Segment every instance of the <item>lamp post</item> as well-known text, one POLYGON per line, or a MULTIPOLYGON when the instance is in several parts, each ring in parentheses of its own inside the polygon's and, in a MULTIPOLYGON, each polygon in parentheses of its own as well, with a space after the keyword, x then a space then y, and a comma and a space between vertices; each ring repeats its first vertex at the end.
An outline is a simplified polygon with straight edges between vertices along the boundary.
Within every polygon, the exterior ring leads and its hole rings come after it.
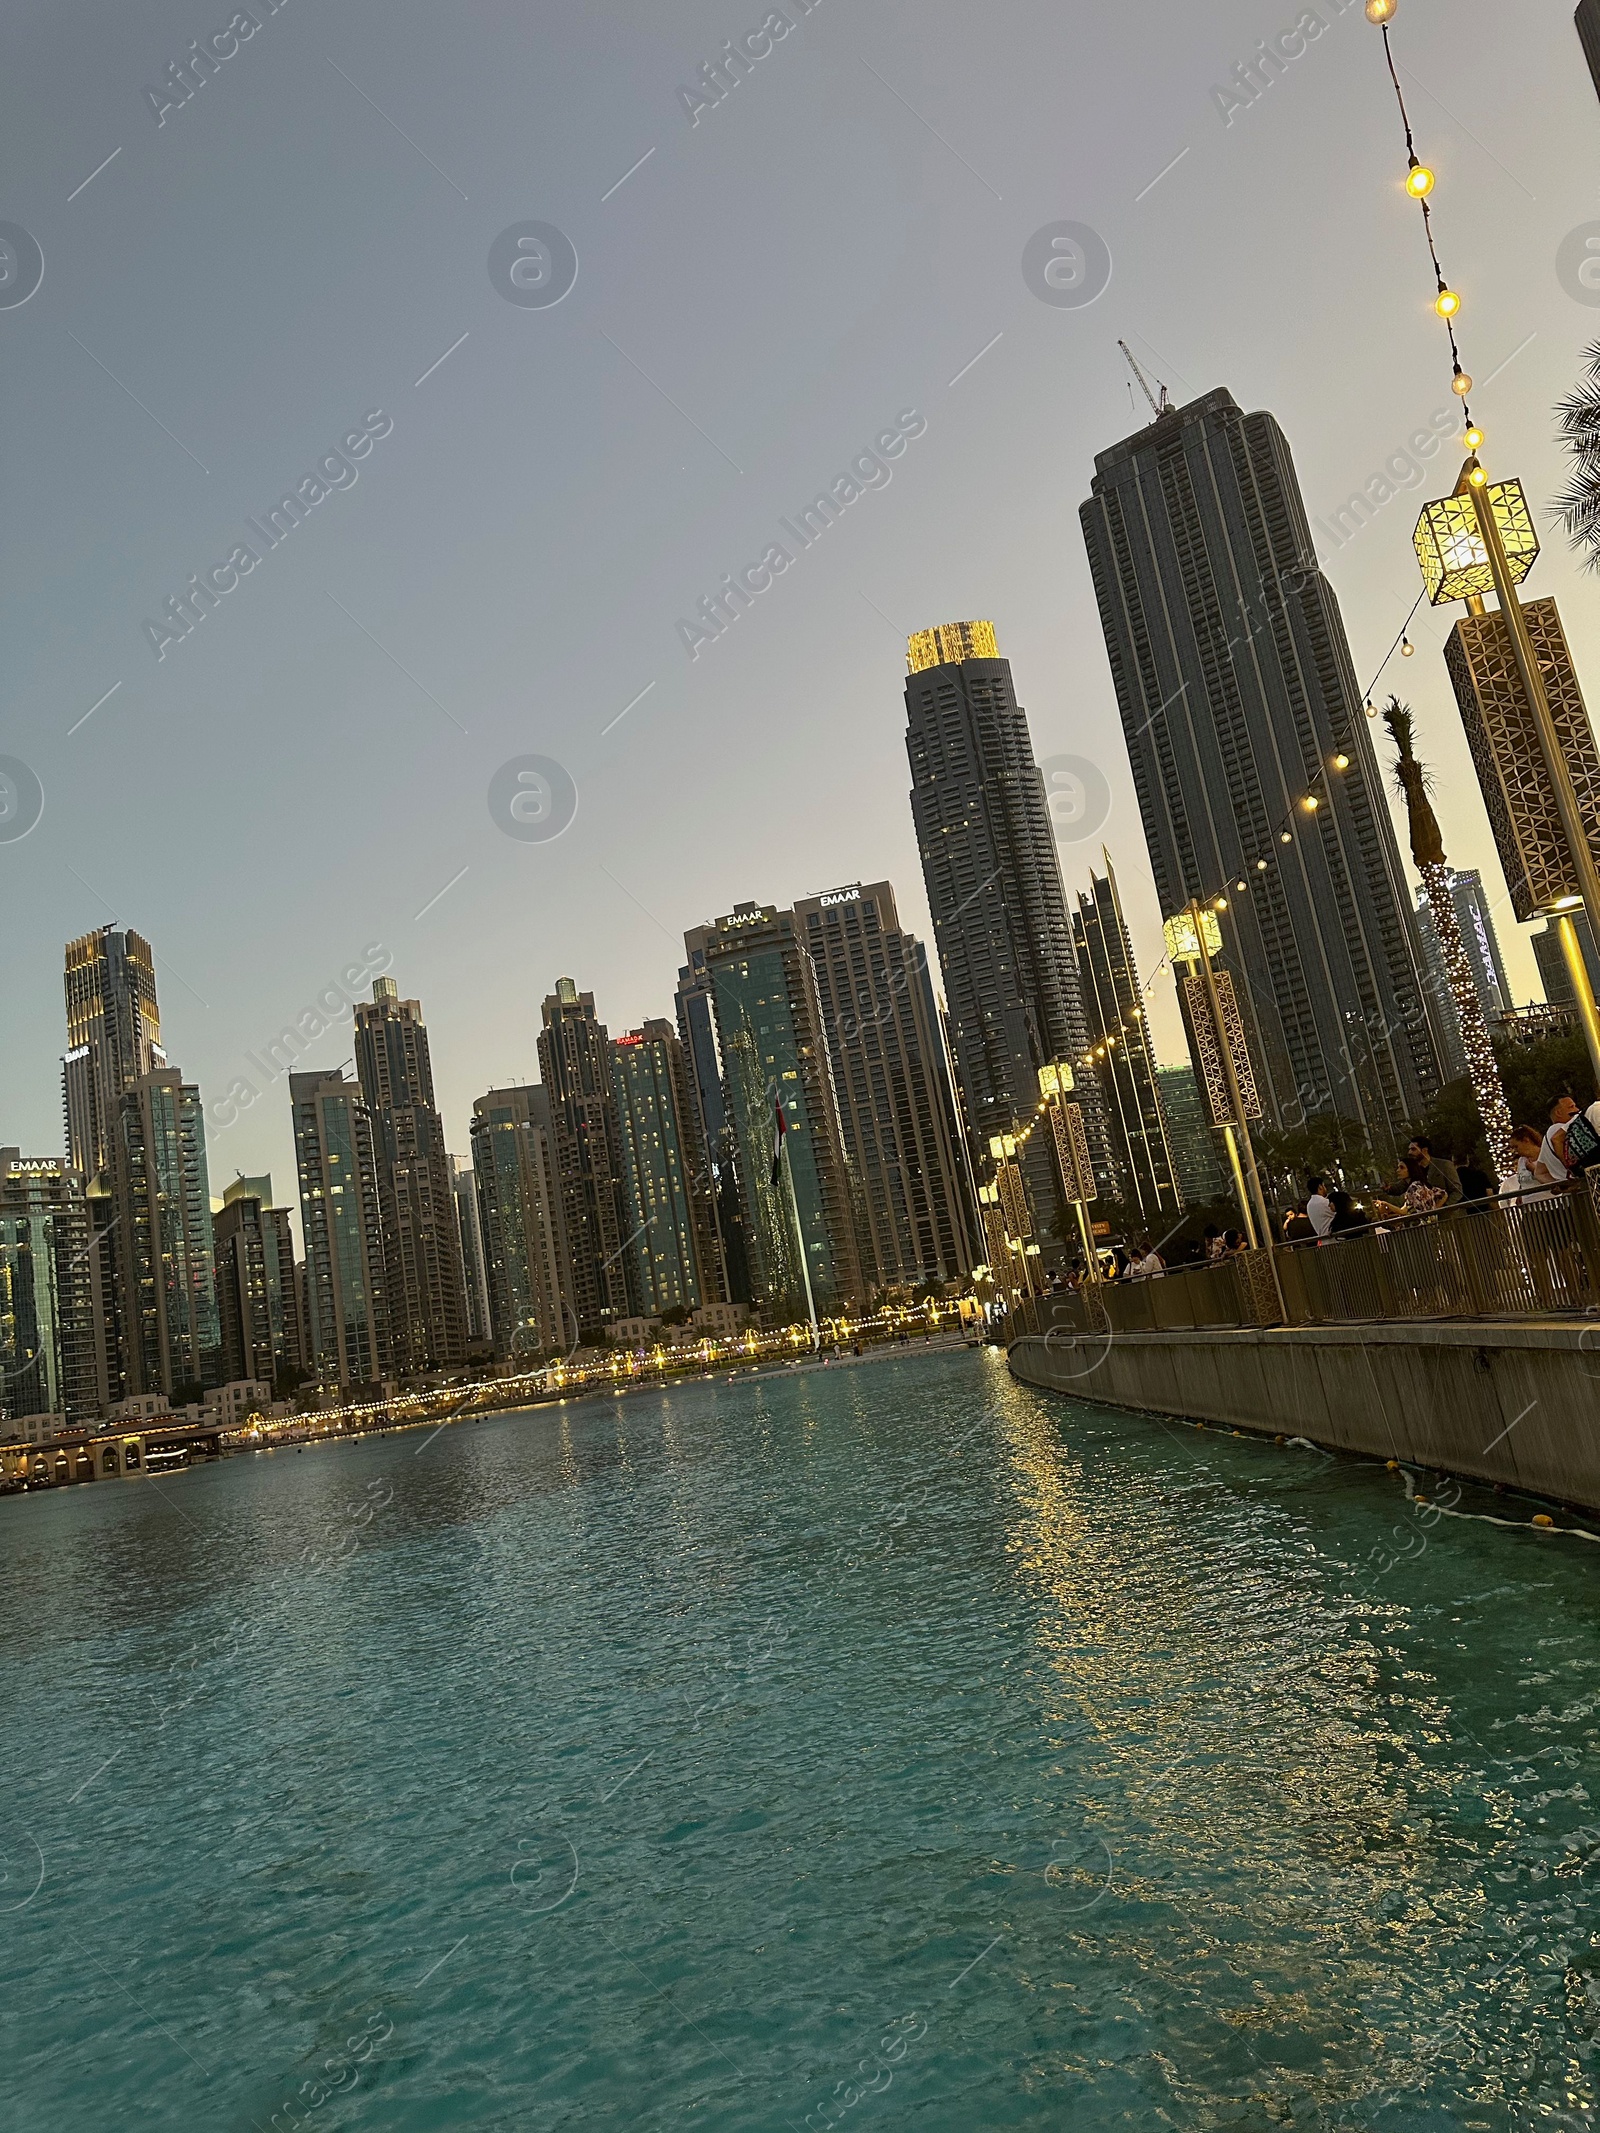
POLYGON ((1547 655, 1542 662, 1516 591, 1539 550, 1519 481, 1492 484, 1479 456, 1484 434, 1472 420, 1468 400, 1473 381, 1462 366, 1455 328, 1463 298, 1446 283, 1435 242, 1430 201, 1435 174, 1419 161, 1387 27, 1399 0, 1365 0, 1368 19, 1381 27, 1385 56, 1404 128, 1407 156, 1406 193, 1419 203, 1436 289, 1433 308, 1445 325, 1452 361, 1452 388, 1462 401, 1467 456, 1452 497, 1425 506, 1414 539, 1431 603, 1462 598, 1469 620, 1457 624, 1446 656, 1518 919, 1544 913, 1553 920, 1569 974, 1596 1083, 1600 1086, 1600 1018, 1572 915, 1581 906, 1600 946, 1600 875, 1573 774, 1582 774, 1594 813, 1600 765, 1552 602, 1537 602, 1547 655), (1494 619, 1503 624, 1518 685, 1515 703, 1494 668, 1501 648, 1492 641, 1494 619), (1544 776, 1543 792, 1530 791, 1522 760, 1530 736, 1544 776), (1499 617, 1488 617, 1482 595, 1492 587, 1499 601, 1499 617), (1548 675, 1561 689, 1561 724, 1552 707, 1548 675))
POLYGON ((1088 1206, 1098 1195, 1080 1105, 1065 1100, 1076 1084, 1073 1071, 1069 1063, 1057 1060, 1039 1069, 1038 1078, 1043 1107, 1049 1113, 1058 1166, 1065 1195, 1074 1208, 1085 1264, 1086 1280, 1096 1282, 1101 1278, 1098 1258, 1093 1243, 1088 1206))
POLYGON ((1221 927, 1215 912, 1193 897, 1183 911, 1165 922, 1164 933, 1170 959, 1189 966, 1184 988, 1199 1049, 1203 1080, 1214 1123, 1221 1127, 1249 1244, 1253 1249, 1271 1243, 1271 1228, 1248 1128, 1248 1116, 1263 1116, 1244 1038, 1244 1025, 1229 972, 1216 972, 1211 957, 1222 949, 1221 927))

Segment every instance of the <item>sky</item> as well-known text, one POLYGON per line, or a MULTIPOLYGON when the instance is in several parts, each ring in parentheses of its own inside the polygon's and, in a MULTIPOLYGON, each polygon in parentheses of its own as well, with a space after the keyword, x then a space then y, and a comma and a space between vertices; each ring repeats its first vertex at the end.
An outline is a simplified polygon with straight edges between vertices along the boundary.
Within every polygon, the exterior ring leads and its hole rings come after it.
MULTIPOLYGON (((1103 772, 1110 808, 1094 835, 1060 846, 1068 899, 1109 846, 1145 972, 1160 960, 1157 912, 1077 518, 1096 454, 1146 419, 1117 339, 1181 402, 1218 385, 1282 423, 1313 520, 1325 518, 1451 403, 1448 363, 1379 36, 1356 5, 1314 0, 1323 28, 1246 104, 1233 70, 1303 19, 1295 0, 1127 0, 1119 7, 784 0, 778 39, 759 0, 616 0, 599 7, 252 0, 243 25, 223 0, 13 0, 0 110, 9 155, 0 231, 6 489, 0 749, 43 793, 36 827, 0 840, 0 1139, 41 1155, 61 1147, 62 943, 112 921, 154 944, 166 1050, 206 1095, 212 1186, 267 1169, 295 1197, 287 1087, 246 1062, 323 995, 381 964, 424 1009, 450 1144, 465 1155, 472 1099, 492 1084, 535 1079, 540 1003, 562 974, 591 991, 613 1034, 670 1010, 684 929, 733 908, 887 876, 911 928, 929 934, 908 798, 902 697, 907 633, 940 621, 992 617, 1042 759, 1070 753, 1103 772), (1089 228, 1110 256, 1109 280, 1090 303, 1041 301, 1029 241, 1062 221, 1089 228), (689 625, 725 575, 754 570, 774 542, 797 552, 714 638, 689 625), (803 553, 779 525, 871 452, 859 495, 803 553), (758 53, 714 102, 700 71, 733 39, 758 53), (213 599, 180 637, 166 603, 209 572, 213 599), (184 103, 167 71, 194 43, 215 61, 184 103), (256 530, 290 490, 301 522, 256 530)), ((1600 322, 1570 260, 1600 228, 1600 109, 1565 5, 1401 0, 1392 36, 1425 160, 1490 472, 1520 474, 1541 513, 1564 477, 1552 416, 1600 322)), ((1455 485, 1448 445, 1349 541, 1317 535, 1364 683, 1376 674, 1420 588, 1410 537, 1420 503, 1455 485)), ((1381 683, 1411 700, 1451 858, 1504 888, 1440 655, 1455 609, 1420 610, 1381 683)), ((1600 591, 1551 526, 1529 592, 1557 594, 1581 673, 1600 677, 1600 591)), ((1539 994, 1527 938, 1501 902, 1500 933, 1518 997, 1539 994)), ((334 1069, 352 1053, 346 1012, 300 1062, 334 1069)), ((1182 1047, 1166 978, 1152 998, 1164 1056, 1182 1047)))

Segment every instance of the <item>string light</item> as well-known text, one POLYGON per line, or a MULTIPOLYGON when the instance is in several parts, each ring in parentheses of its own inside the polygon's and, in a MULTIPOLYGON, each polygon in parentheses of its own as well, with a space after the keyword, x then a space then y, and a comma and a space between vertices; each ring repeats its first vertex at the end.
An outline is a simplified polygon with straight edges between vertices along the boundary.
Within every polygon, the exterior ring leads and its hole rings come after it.
POLYGON ((1461 441, 1463 446, 1468 452, 1476 453, 1484 442, 1484 434, 1476 425, 1468 427, 1461 441))
POLYGON ((1414 656, 1416 648, 1410 641, 1408 636, 1403 636, 1400 648, 1401 655, 1408 658, 1414 656))
POLYGON ((1307 794, 1302 799, 1300 803, 1302 810, 1309 815, 1316 812, 1320 804, 1316 794, 1307 794))
POLYGON ((1448 320, 1456 316, 1461 308, 1461 299, 1458 293, 1440 283, 1434 307, 1440 317, 1448 320))
POLYGON ((1292 843, 1292 834, 1286 830, 1280 834, 1280 842, 1285 845, 1292 843))
POLYGON ((1257 859, 1256 865, 1257 871, 1266 871, 1269 862, 1265 858, 1257 859))
POLYGON ((1406 182, 1406 189, 1412 197, 1421 199, 1431 192, 1435 181, 1435 175, 1432 170, 1421 164, 1413 153, 1406 182))
POLYGON ((1350 757, 1341 751, 1332 758, 1332 764, 1335 769, 1342 772, 1349 767, 1350 757))

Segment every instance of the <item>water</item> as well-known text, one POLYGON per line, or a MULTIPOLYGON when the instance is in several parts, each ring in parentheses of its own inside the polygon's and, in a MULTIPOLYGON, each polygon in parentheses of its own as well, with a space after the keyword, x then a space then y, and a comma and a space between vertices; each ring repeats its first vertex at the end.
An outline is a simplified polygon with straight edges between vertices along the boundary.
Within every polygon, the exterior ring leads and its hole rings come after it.
POLYGON ((0 1503, 7 1781, 0 1991, 7 2124, 23 2129, 766 2127, 1378 2128, 1378 2132, 1591 2124, 1599 1974, 1595 1548, 1419 1510, 1381 1469, 1061 1402, 1013 1384, 997 1356, 960 1351, 560 1409, 0 1503))

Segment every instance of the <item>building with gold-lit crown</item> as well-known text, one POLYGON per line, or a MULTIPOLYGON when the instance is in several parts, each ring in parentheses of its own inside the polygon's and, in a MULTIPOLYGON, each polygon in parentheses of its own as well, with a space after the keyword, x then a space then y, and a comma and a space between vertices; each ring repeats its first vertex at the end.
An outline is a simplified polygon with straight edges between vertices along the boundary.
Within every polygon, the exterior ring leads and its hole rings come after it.
MULTIPOLYGON (((1089 1029, 1045 789, 1007 659, 1000 655, 992 622, 981 620, 940 625, 910 637, 905 697, 912 808, 947 1003, 954 1061, 970 1129, 981 1152, 998 1136, 1024 1133, 1039 1109, 1038 1069, 1055 1060, 1082 1061, 1089 1050, 1089 1029)), ((1027 1141, 1021 1157, 1037 1225, 1045 1240, 1072 1233, 1047 1134, 1027 1141)), ((1091 1082, 1084 1091, 1085 1126, 1096 1176, 1110 1196, 1119 1197, 1121 1182, 1098 1090, 1091 1082)))

